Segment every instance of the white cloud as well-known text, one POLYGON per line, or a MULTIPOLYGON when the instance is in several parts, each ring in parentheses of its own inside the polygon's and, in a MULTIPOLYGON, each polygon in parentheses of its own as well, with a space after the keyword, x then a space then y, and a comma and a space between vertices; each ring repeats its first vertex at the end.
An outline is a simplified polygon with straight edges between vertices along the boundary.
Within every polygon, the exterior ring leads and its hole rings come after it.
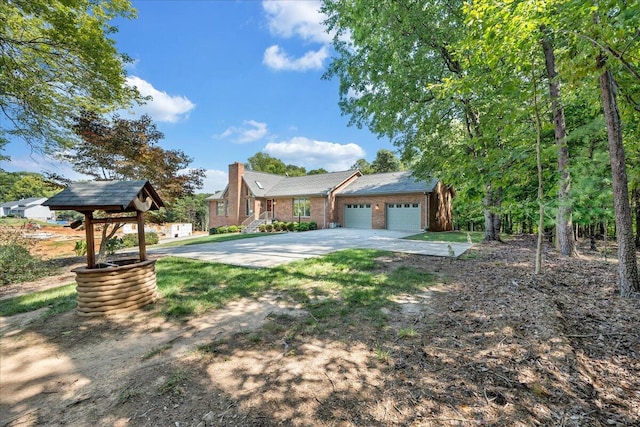
POLYGON ((265 50, 263 57, 263 63, 268 67, 275 70, 303 71, 323 68, 325 59, 329 58, 329 46, 332 40, 332 35, 326 32, 323 22, 327 16, 320 12, 321 1, 283 1, 265 0, 262 4, 271 34, 286 39, 298 38, 307 43, 321 44, 319 48, 309 50, 303 55, 298 58, 293 58, 277 45, 272 45, 265 50))
POLYGON ((225 188, 228 182, 228 173, 224 171, 216 170, 205 170, 205 177, 203 181, 203 187, 197 192, 204 193, 210 193, 212 194, 225 188))
POLYGON ((312 50, 307 52, 300 58, 291 58, 278 45, 273 45, 266 49, 263 59, 263 63, 273 70, 304 71, 314 69, 322 69, 324 66, 324 60, 329 56, 328 47, 324 46, 316 51, 312 50))
POLYGON ((135 111, 141 114, 147 114, 152 117, 155 121, 175 123, 188 115, 188 113, 196 106, 188 98, 181 96, 173 96, 154 88, 152 84, 136 76, 128 76, 126 79, 128 85, 132 87, 136 87, 143 96, 150 96, 154 98, 145 104, 134 108, 135 111))
POLYGON ((280 159, 286 163, 300 165, 310 169, 323 168, 329 171, 335 171, 348 170, 357 160, 365 157, 365 151, 358 145, 354 143, 341 144, 323 141, 312 140, 305 137, 295 137, 289 140, 275 143, 268 143, 265 147, 263 151, 273 157, 280 159))
POLYGON ((291 38, 295 36, 299 37, 306 41, 325 44, 330 43, 332 38, 325 30, 323 23, 327 16, 320 12, 321 1, 272 1, 263 1, 262 5, 267 17, 269 28, 272 34, 284 38, 291 38))
POLYGON ((230 127, 221 133, 213 136, 215 139, 231 138, 234 143, 242 144, 256 141, 263 138, 268 135, 268 131, 267 124, 253 120, 245 120, 242 127, 230 127))

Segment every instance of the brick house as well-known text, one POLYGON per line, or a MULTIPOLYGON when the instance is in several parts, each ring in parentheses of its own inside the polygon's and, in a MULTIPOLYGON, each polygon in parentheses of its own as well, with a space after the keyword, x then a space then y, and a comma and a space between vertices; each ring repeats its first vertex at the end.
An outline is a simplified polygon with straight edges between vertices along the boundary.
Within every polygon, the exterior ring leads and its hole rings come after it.
POLYGON ((410 172, 400 172, 364 175, 359 170, 354 170, 296 177, 290 177, 246 170, 243 164, 237 162, 229 165, 229 182, 225 189, 207 198, 209 205, 209 227, 236 225, 250 226, 270 220, 316 222, 319 228, 337 227, 404 230, 417 232, 427 229, 431 231, 452 231, 451 200, 455 194, 454 190, 435 179, 428 182, 418 181, 412 177, 410 172))

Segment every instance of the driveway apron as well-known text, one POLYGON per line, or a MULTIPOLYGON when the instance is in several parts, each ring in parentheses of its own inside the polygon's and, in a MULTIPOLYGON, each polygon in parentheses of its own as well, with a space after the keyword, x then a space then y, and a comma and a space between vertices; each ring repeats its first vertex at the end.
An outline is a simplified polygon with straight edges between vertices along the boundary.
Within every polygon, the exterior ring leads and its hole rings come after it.
POLYGON ((316 257, 341 250, 354 248, 386 250, 396 252, 436 256, 458 257, 473 245, 466 243, 449 243, 406 240, 402 238, 416 233, 386 230, 366 230, 338 228, 303 232, 285 233, 231 241, 169 248, 149 248, 148 253, 158 255, 167 255, 256 268, 272 267, 307 258, 316 257))

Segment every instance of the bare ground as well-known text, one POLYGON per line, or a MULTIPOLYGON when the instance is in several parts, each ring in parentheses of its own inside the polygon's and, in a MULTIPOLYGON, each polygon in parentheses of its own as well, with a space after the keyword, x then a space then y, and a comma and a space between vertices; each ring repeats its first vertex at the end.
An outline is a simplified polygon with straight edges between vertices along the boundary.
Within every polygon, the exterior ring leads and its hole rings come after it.
POLYGON ((5 318, 0 343, 0 426, 58 425, 133 426, 224 426, 315 425, 350 426, 459 426, 482 425, 507 426, 640 426, 640 300, 619 298, 615 284, 616 264, 586 250, 580 259, 567 259, 546 248, 543 275, 533 276, 534 240, 523 236, 504 244, 480 245, 458 260, 397 254, 378 260, 381 271, 407 265, 438 276, 438 284, 417 295, 396 295, 397 310, 383 310, 382 321, 362 319, 340 323, 322 323, 291 301, 286 294, 268 294, 259 299, 236 301, 225 308, 181 324, 167 322, 146 311, 87 321, 70 312, 39 322, 33 314, 5 318))

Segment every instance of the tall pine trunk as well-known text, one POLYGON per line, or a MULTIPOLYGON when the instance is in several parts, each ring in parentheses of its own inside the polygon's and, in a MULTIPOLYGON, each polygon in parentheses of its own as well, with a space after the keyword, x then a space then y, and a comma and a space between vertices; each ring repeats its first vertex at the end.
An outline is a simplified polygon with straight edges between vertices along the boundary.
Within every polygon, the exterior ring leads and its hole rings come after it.
MULTIPOLYGON (((622 124, 617 105, 614 80, 610 71, 606 70, 600 76, 600 87, 608 139, 611 166, 617 241, 618 247, 618 270, 619 274, 618 281, 621 296, 627 297, 640 291, 640 286, 633 234, 631 210, 629 200, 628 183, 626 171, 622 132, 622 124)), ((604 65, 604 59, 599 57, 599 65, 604 65)))
POLYGON ((558 189, 558 208, 556 224, 556 247, 563 255, 572 256, 575 252, 572 230, 572 207, 570 191, 569 154, 566 139, 566 129, 564 111, 560 94, 560 85, 555 67, 555 58, 553 45, 549 38, 546 30, 543 26, 541 29, 543 34, 542 42, 550 96, 552 104, 554 131, 554 137, 558 153, 558 172, 559 176, 558 189))

